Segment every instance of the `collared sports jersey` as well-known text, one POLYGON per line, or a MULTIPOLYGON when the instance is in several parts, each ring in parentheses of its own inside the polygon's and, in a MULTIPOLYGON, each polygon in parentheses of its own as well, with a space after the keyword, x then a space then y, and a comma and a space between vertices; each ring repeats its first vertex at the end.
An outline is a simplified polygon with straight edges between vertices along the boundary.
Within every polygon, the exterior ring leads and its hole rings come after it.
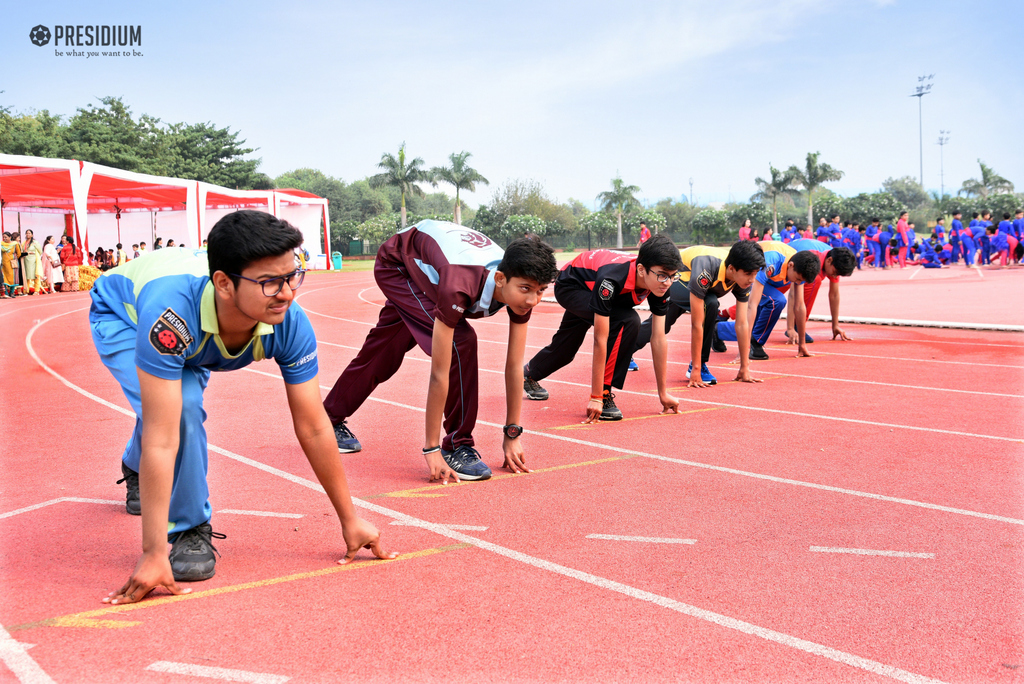
POLYGON ((831 248, 827 245, 816 240, 803 239, 792 242, 789 246, 798 251, 815 251, 819 257, 821 265, 821 269, 819 273, 818 280, 826 278, 831 282, 838 282, 839 276, 828 276, 825 274, 824 263, 831 248))
POLYGON ((756 281, 764 285, 769 285, 777 289, 787 285, 786 273, 790 260, 797 252, 790 244, 776 243, 762 244, 766 265, 757 275, 756 281))
POLYGON ((183 366, 204 368, 211 371, 234 370, 267 358, 275 359, 287 384, 298 384, 314 378, 318 371, 316 338, 306 315, 294 301, 287 310, 284 321, 276 326, 257 322, 251 341, 236 354, 229 353, 221 340, 206 252, 181 248, 166 248, 142 256, 107 272, 96 280, 91 291, 93 313, 113 314, 137 330, 135 349, 135 362, 137 367, 155 376, 170 380, 181 379, 183 366))
MULTIPOLYGON (((462 318, 481 318, 497 314, 505 305, 494 299, 495 282, 494 276, 505 252, 489 238, 481 233, 453 223, 425 220, 400 231, 381 245, 377 255, 377 268, 397 267, 402 269, 417 288, 428 296, 435 305, 430 314, 450 327, 455 327, 462 318)), ((509 309, 507 314, 513 323, 527 323, 531 313, 521 316, 509 309)))
MULTIPOLYGON (((687 285, 690 292, 703 301, 708 291, 720 298, 732 290, 737 302, 748 302, 752 286, 745 289, 734 288, 736 282, 727 280, 725 261, 728 255, 728 249, 698 245, 681 250, 681 260, 684 266, 680 272, 680 280, 687 285)), ((774 243, 763 243, 761 248, 781 246, 774 243)))
POLYGON ((610 316, 613 308, 633 308, 647 299, 652 314, 664 316, 668 311, 669 292, 662 297, 658 297, 643 289, 636 289, 636 266, 637 254, 603 249, 581 253, 563 267, 556 281, 556 287, 567 287, 592 290, 589 309, 597 315, 610 316))

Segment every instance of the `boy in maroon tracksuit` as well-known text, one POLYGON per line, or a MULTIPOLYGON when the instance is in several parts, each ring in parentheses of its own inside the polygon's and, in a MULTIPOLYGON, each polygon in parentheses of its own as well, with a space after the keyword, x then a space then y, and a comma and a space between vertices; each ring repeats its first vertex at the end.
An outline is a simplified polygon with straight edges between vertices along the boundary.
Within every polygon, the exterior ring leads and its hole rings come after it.
POLYGON ((417 345, 432 358, 426 410, 426 434, 423 452, 433 480, 487 479, 492 475, 489 467, 480 460, 472 433, 476 423, 478 404, 477 337, 467 319, 491 316, 507 306, 510 324, 505 373, 507 408, 503 446, 504 466, 515 472, 527 471, 520 436, 522 366, 529 315, 558 271, 552 249, 534 236, 513 241, 506 252, 483 234, 456 224, 427 220, 406 228, 382 244, 377 255, 373 276, 387 299, 375 328, 370 331, 360 351, 339 378, 324 403, 335 430, 340 453, 360 451, 362 447, 345 423, 379 384, 398 371, 407 352, 417 345), (445 436, 440 440, 443 413, 445 436))
POLYGON ((645 300, 649 302, 653 324, 651 343, 659 398, 665 411, 677 411, 679 401, 667 393, 667 341, 665 335, 665 317, 668 307, 668 292, 676 273, 681 267, 679 251, 666 235, 657 235, 643 244, 636 255, 609 250, 599 250, 582 253, 562 269, 555 283, 555 297, 566 310, 560 325, 550 344, 535 355, 524 369, 524 390, 531 400, 546 400, 550 394, 538 382, 572 361, 592 325, 594 329, 591 394, 586 410, 587 422, 622 419, 622 414, 614 402, 613 387, 622 388, 640 327, 640 321, 634 307, 645 300))

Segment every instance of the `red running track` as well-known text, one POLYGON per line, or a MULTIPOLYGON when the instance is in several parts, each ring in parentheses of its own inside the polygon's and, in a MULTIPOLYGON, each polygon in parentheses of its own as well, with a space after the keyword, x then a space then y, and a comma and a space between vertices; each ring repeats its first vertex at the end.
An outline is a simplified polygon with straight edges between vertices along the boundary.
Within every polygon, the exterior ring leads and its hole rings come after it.
MULTIPOLYGON (((357 503, 401 558, 335 566, 343 550, 336 518, 295 441, 275 364, 213 376, 206 400, 214 528, 227 534, 216 576, 185 598, 155 597, 135 606, 105 607, 99 600, 125 580, 139 551, 139 520, 124 513, 123 502, 117 459, 131 424, 125 399, 91 348, 83 294, 15 300, 0 308, 9 438, 3 441, 0 534, 3 586, 0 682, 54 682, 333 681, 875 681, 1022 682, 1024 520, 1021 335, 847 325, 853 342, 828 342, 827 324, 811 323, 813 358, 796 359, 777 332, 767 349, 772 359, 753 366, 763 385, 730 383, 735 346, 711 359, 721 384, 704 390, 684 389, 688 326, 680 325, 670 336, 670 381, 684 413, 660 417, 648 351, 616 400, 627 418, 617 424, 579 425, 588 393, 589 340, 574 363, 545 381, 552 399, 524 404, 525 446, 535 473, 447 487, 428 484, 420 453, 427 359, 418 349, 350 422, 365 450, 343 457, 357 503), (646 538, 633 542, 588 535, 646 538)), ((317 329, 324 393, 358 348, 382 301, 369 273, 311 276, 299 299, 317 329)), ((481 340, 481 404, 478 446, 493 469, 501 465, 499 427, 504 417, 501 372, 508 325, 501 316, 474 324, 481 340)), ((926 317, 870 302, 874 274, 844 282, 844 303, 858 315, 926 317)), ((548 342, 561 314, 556 305, 542 304, 531 320, 528 355, 548 342)), ((1007 270, 987 297, 996 300, 1021 277, 1007 270)), ((927 271, 908 283, 890 283, 899 297, 923 284, 927 271)))

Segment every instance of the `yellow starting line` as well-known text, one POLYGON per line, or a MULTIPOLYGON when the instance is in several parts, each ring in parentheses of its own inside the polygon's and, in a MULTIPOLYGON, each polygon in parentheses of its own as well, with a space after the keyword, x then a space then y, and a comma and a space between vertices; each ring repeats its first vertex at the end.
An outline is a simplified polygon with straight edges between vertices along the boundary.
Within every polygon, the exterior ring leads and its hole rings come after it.
POLYGON ((113 629, 122 629, 144 624, 138 621, 96 619, 103 616, 112 615, 161 606, 171 603, 200 599, 334 574, 347 571, 368 568, 383 567, 395 562, 416 559, 451 551, 469 548, 469 544, 459 543, 403 554, 392 560, 378 560, 357 562, 310 571, 227 586, 185 594, 148 599, 136 603, 117 605, 109 605, 104 608, 51 618, 6 628, 9 633, 44 626, 113 629))

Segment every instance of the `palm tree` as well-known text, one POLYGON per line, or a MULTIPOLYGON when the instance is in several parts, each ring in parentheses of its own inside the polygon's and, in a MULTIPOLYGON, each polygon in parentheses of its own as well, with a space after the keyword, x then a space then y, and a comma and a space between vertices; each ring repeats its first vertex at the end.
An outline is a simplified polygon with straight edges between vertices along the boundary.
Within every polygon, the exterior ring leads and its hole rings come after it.
POLYGON ((445 182, 454 186, 456 190, 454 217, 456 224, 461 225, 461 210, 459 194, 462 188, 474 193, 478 182, 489 186, 489 181, 477 171, 466 164, 467 159, 472 155, 468 152, 464 151, 458 154, 453 153, 448 156, 451 162, 451 167, 433 167, 430 172, 434 177, 434 185, 436 186, 438 181, 445 182))
POLYGON ((1010 193, 1014 192, 1014 185, 1005 178, 997 174, 993 170, 978 159, 981 170, 981 180, 971 179, 964 181, 958 194, 963 194, 969 197, 975 195, 984 198, 991 194, 1010 193))
POLYGON ((774 232, 778 232, 777 207, 777 201, 780 196, 796 194, 796 178, 792 168, 784 172, 770 165, 771 181, 766 181, 758 176, 755 181, 758 192, 751 197, 751 201, 772 201, 773 227, 774 232))
POLYGON ((406 194, 410 193, 420 197, 424 197, 424 191, 415 183, 432 181, 430 174, 424 169, 424 161, 420 158, 415 158, 407 162, 404 141, 399 149, 397 158, 389 153, 383 153, 378 168, 385 169, 383 173, 377 174, 369 178, 370 186, 376 188, 391 186, 398 188, 401 193, 401 226, 403 230, 406 226, 406 194))
POLYGON ((634 195, 640 191, 640 187, 633 185, 625 186, 620 176, 612 180, 613 189, 599 194, 597 198, 602 204, 602 210, 615 212, 617 220, 617 248, 623 248, 622 222, 623 214, 631 208, 639 208, 640 204, 634 195))
POLYGON ((807 153, 805 169, 800 169, 794 165, 787 171, 794 174, 795 182, 806 190, 808 199, 808 224, 813 224, 813 194, 822 184, 840 180, 845 174, 841 171, 833 168, 827 164, 819 164, 818 159, 820 152, 807 153))

